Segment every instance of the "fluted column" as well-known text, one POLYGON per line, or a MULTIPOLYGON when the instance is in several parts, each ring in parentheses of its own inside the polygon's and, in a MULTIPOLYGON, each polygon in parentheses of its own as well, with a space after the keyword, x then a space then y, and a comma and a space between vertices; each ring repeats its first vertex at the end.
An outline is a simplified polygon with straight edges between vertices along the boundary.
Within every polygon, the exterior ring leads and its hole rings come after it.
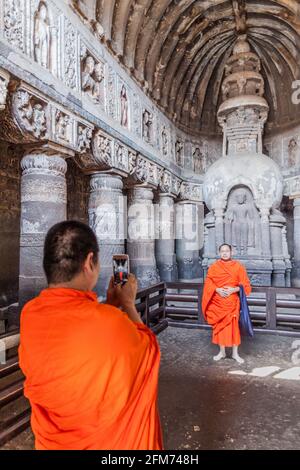
POLYGON ((67 195, 65 175, 67 169, 67 165, 64 159, 56 155, 49 156, 41 153, 35 153, 24 156, 21 162, 22 173, 21 184, 21 216, 20 261, 19 288, 19 302, 21 306, 27 301, 37 295, 40 290, 46 286, 46 279, 42 267, 44 239, 47 232, 54 224, 66 219, 66 209, 67 195))
POLYGON ((293 202, 294 208, 294 255, 293 259, 292 280, 292 287, 300 287, 300 197, 296 197, 293 202))
POLYGON ((155 253, 158 270, 162 281, 176 281, 178 277, 175 248, 175 216, 174 197, 169 194, 163 193, 158 194, 158 200, 155 206, 155 226, 156 230, 155 253))
POLYGON ((152 188, 148 186, 136 185, 129 189, 128 196, 128 230, 127 249, 130 259, 131 270, 136 275, 139 284, 139 288, 147 287, 160 281, 156 264, 155 251, 155 227, 153 197, 154 197, 152 188))
POLYGON ((200 279, 202 278, 202 268, 199 256, 200 246, 199 237, 203 231, 203 223, 201 228, 199 225, 200 218, 199 217, 200 206, 196 203, 187 200, 176 203, 175 208, 176 206, 176 254, 178 266, 178 276, 180 281, 200 279))
POLYGON ((122 176, 104 173, 96 173, 91 176, 90 184, 89 213, 89 224, 96 234, 100 250, 100 276, 96 287, 98 295, 104 298, 106 294, 106 290, 112 273, 112 256, 116 254, 121 254, 125 253, 124 243, 125 235, 125 226, 124 221, 126 208, 125 199, 122 192, 123 186, 122 176))

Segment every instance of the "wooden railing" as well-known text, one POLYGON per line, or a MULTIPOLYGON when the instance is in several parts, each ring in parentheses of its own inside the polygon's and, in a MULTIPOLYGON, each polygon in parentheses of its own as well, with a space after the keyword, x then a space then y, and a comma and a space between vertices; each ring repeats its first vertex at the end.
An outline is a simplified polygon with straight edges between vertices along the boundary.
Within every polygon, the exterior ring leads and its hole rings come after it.
MULTIPOLYGON (((137 308, 146 324, 156 331, 161 331, 166 327, 168 323, 175 326, 206 328, 210 328, 206 323, 203 316, 201 306, 203 284, 198 283, 180 282, 162 282, 149 288, 139 291, 137 298, 137 308)), ((251 296, 247 298, 255 331, 263 333, 276 333, 294 336, 300 336, 300 288, 254 287, 253 287, 251 296), (293 297, 283 299, 287 296, 293 297)))

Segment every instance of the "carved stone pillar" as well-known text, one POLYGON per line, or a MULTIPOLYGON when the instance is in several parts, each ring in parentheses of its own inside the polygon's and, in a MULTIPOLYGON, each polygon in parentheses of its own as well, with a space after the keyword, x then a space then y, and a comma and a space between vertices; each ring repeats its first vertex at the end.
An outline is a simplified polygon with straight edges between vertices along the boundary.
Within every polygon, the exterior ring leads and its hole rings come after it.
POLYGON ((271 252, 270 231, 269 210, 269 208, 261 208, 261 220, 262 240, 262 252, 264 257, 270 258, 271 256, 271 252))
POLYGON ((46 279, 42 267, 44 239, 47 232, 54 224, 66 219, 66 185, 65 174, 67 169, 67 165, 64 159, 56 155, 49 156, 41 153, 35 153, 24 156, 21 162, 22 173, 21 186, 21 229, 20 252, 19 298, 21 307, 27 301, 37 295, 40 290, 46 286, 46 279))
POLYGON ((202 268, 200 263, 199 254, 200 247, 199 236, 203 231, 203 227, 199 228, 199 206, 197 203, 189 201, 183 201, 176 203, 176 252, 178 267, 178 273, 179 281, 202 279, 202 268))
POLYGON ((169 194, 164 193, 160 193, 158 197, 158 202, 155 206, 155 224, 156 232, 155 252, 157 265, 161 280, 168 282, 169 281, 176 281, 178 277, 175 249, 175 216, 174 197, 169 194))
POLYGON ((291 287, 291 274, 292 266, 291 262, 288 248, 287 235, 287 229, 285 224, 282 229, 283 245, 283 253, 285 261, 286 269, 286 279, 285 286, 287 287, 291 287))
POLYGON ((160 280, 156 265, 155 250, 155 239, 153 195, 153 189, 148 186, 136 185, 129 189, 128 198, 128 232, 127 249, 130 259, 131 270, 136 276, 138 280, 139 288, 147 287, 152 284, 158 283, 160 280))
POLYGON ((293 203, 294 207, 294 256, 293 260, 292 279, 292 287, 300 287, 300 196, 295 198, 293 203))
POLYGON ((112 272, 112 256, 115 254, 123 254, 125 251, 124 245, 125 233, 125 227, 124 220, 126 207, 122 191, 123 187, 122 177, 118 175, 103 173, 96 173, 91 176, 90 184, 89 215, 89 224, 96 234, 100 250, 100 276, 97 285, 97 292, 99 296, 105 297, 107 288, 112 272))
POLYGON ((215 208, 214 212, 215 216, 215 230, 216 248, 218 254, 218 252, 219 246, 224 243, 224 209, 220 207, 216 208, 215 208))
POLYGON ((285 275, 286 267, 283 251, 283 227, 285 223, 285 218, 279 213, 270 215, 270 224, 271 242, 272 262, 273 266, 272 281, 273 286, 281 287, 285 287, 286 283, 285 275))
POLYGON ((0 69, 0 111, 4 110, 5 109, 7 93, 7 88, 10 76, 8 72, 5 70, 1 68, 0 69))

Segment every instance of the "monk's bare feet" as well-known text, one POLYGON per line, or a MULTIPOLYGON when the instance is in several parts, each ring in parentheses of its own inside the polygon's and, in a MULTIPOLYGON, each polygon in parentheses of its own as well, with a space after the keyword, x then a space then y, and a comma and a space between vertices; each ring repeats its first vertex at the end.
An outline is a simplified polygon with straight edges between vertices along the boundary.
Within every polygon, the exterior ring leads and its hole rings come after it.
POLYGON ((217 355, 213 357, 214 362, 215 361, 218 361, 225 358, 226 356, 226 354, 222 351, 220 351, 217 355))
POLYGON ((232 354, 232 358, 238 362, 239 364, 243 364, 245 362, 244 359, 243 359, 237 354, 232 354))
POLYGON ((238 347, 237 345, 233 345, 232 350, 232 358, 238 362, 239 364, 243 364, 245 362, 244 359, 241 358, 238 353, 238 347))

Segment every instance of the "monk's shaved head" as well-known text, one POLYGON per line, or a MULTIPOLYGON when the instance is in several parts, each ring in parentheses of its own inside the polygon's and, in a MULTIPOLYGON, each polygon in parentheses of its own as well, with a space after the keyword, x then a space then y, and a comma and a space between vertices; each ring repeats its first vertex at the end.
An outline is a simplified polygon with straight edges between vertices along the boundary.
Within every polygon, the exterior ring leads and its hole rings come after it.
POLYGON ((53 226, 48 232, 45 240, 44 249, 43 267, 47 278, 48 284, 57 284, 71 281, 82 269, 83 264, 89 253, 93 253, 93 263, 97 264, 99 249, 97 239, 93 231, 89 226, 78 221, 64 221, 53 226))
POLYGON ((220 251, 222 247, 226 246, 227 247, 232 251, 232 246, 230 244, 224 243, 225 244, 221 244, 219 247, 219 251, 220 251))

